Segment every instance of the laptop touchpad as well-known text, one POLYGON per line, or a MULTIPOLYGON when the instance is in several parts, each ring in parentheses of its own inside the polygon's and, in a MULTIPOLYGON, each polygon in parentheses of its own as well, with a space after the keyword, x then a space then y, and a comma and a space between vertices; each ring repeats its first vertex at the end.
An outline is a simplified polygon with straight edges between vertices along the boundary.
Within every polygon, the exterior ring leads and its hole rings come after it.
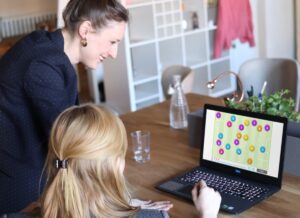
POLYGON ((183 194, 191 196, 191 192, 194 186, 192 185, 188 185, 186 186, 185 186, 182 188, 178 190, 178 192, 183 193, 183 194))
POLYGON ((160 185, 160 188, 163 188, 171 191, 175 191, 180 189, 186 185, 183 185, 183 184, 172 181, 167 181, 169 182, 163 183, 164 184, 160 185))

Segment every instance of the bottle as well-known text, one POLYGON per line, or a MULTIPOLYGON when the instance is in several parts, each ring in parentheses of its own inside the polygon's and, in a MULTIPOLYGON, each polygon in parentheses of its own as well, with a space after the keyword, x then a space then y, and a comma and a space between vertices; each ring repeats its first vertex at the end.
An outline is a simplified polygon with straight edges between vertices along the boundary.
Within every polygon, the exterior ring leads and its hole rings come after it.
POLYGON ((179 129, 186 128, 188 123, 187 120, 187 115, 189 111, 187 101, 182 89, 181 84, 181 76, 179 75, 174 75, 173 77, 173 81, 174 91, 171 98, 169 115, 170 121, 170 125, 172 128, 179 129))
POLYGON ((199 28, 199 23, 198 16, 197 12, 193 12, 192 17, 192 29, 195 29, 199 28))

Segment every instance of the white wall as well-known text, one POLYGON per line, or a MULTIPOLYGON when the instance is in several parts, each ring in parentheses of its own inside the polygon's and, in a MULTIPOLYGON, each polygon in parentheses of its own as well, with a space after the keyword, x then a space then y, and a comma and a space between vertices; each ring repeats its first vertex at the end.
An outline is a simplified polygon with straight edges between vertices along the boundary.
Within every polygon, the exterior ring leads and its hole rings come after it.
POLYGON ((266 34, 261 36, 265 38, 265 46, 261 49, 265 49, 264 53, 268 57, 278 57, 295 58, 296 51, 295 38, 295 29, 294 22, 295 18, 294 13, 294 0, 264 0, 263 3, 265 3, 265 22, 266 34))
POLYGON ((64 9, 69 1, 70 0, 58 0, 57 11, 57 27, 61 28, 62 27, 64 26, 64 23, 62 15, 64 9))
POLYGON ((300 2, 299 0, 295 0, 296 2, 295 9, 296 7, 296 22, 295 26, 296 30, 296 47, 297 45, 296 53, 297 55, 296 56, 298 61, 300 62, 300 2))
POLYGON ((0 17, 25 15, 35 13, 51 12, 55 12, 57 7, 57 1, 55 0, 0 0, 0 17))

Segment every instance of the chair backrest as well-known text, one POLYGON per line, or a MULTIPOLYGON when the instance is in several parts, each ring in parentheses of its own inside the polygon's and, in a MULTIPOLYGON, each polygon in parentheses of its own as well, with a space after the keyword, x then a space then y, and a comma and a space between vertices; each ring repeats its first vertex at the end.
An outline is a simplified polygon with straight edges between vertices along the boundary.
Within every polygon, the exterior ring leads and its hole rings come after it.
POLYGON ((254 89, 254 95, 258 95, 261 91, 264 81, 267 81, 267 85, 265 89, 265 94, 271 94, 278 90, 287 89, 291 90, 289 96, 296 100, 295 110, 299 112, 300 84, 300 77, 299 66, 298 62, 292 59, 274 58, 256 58, 258 59, 253 59, 246 62, 240 67, 239 74, 241 81, 242 79, 245 95, 247 98, 247 93, 251 88, 252 85, 254 89))
POLYGON ((168 94, 169 85, 172 84, 173 75, 181 75, 182 88, 184 93, 186 93, 191 92, 193 85, 194 77, 194 73, 191 68, 185 66, 179 65, 172 65, 168 67, 163 71, 161 81, 162 85, 163 93, 166 99, 170 97, 168 94))

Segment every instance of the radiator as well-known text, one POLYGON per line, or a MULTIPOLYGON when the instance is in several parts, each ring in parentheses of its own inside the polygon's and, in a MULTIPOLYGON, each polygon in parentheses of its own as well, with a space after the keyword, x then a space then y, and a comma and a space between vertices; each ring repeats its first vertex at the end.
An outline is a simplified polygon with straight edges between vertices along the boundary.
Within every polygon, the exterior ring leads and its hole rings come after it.
POLYGON ((51 20, 55 20, 56 18, 56 13, 54 12, 50 12, 52 13, 34 14, 24 16, 12 17, 0 17, 0 37, 4 38, 19 35, 26 34, 36 30, 36 24, 46 21, 51 20))

